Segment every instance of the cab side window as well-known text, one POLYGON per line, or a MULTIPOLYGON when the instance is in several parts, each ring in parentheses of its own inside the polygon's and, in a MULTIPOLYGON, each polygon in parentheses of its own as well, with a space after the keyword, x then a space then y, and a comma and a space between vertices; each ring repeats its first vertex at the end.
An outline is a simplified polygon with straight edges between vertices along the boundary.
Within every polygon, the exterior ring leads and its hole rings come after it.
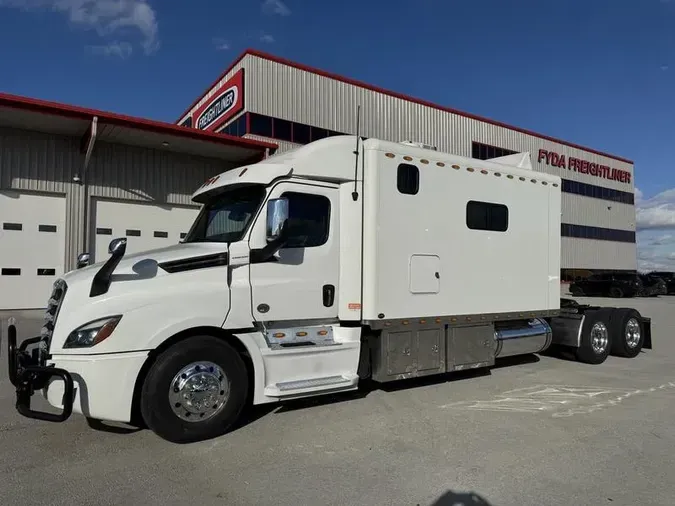
POLYGON ((327 242, 329 236, 330 218, 330 201, 326 196, 295 192, 287 192, 281 195, 289 200, 288 240, 284 248, 304 248, 321 246, 327 242))

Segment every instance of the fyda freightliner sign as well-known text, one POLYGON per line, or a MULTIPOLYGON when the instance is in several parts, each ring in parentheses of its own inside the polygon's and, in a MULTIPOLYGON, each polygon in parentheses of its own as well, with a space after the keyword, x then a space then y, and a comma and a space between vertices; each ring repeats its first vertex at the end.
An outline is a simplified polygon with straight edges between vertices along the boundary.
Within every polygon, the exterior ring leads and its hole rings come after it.
POLYGON ((218 129, 225 123, 243 109, 244 105, 244 70, 241 69, 225 83, 221 87, 211 98, 196 110, 192 117, 193 118, 192 125, 197 129, 209 131, 214 131, 218 129))

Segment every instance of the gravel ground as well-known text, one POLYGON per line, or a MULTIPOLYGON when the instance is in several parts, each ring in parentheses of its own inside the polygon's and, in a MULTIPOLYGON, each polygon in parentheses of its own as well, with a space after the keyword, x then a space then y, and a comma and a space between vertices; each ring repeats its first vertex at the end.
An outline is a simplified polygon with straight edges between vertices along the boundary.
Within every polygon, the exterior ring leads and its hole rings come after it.
MULTIPOLYGON (((303 505, 431 505, 447 492, 478 494, 493 506, 596 504, 629 505, 672 505, 675 494, 672 479, 675 474, 675 374, 672 367, 675 348, 671 330, 675 324, 675 296, 621 301, 621 306, 632 306, 653 319, 654 349, 632 360, 610 357, 602 366, 590 366, 551 356, 529 356, 503 363, 487 372, 444 376, 340 396, 254 409, 244 427, 216 440, 189 445, 171 445, 148 432, 120 426, 90 425, 78 415, 61 425, 20 418, 13 408, 13 392, 6 376, 6 353, 3 348, 0 368, 0 505, 123 505, 303 505)), ((24 338, 37 333, 41 323, 29 314, 18 314, 24 338)), ((616 305, 614 300, 593 299, 595 304, 616 305)))

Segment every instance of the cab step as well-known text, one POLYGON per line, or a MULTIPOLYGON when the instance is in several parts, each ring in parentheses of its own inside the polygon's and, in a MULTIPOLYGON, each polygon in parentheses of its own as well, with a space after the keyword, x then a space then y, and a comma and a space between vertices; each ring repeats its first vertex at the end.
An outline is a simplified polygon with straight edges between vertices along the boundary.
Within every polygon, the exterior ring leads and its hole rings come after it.
POLYGON ((265 388, 265 395, 272 397, 285 397, 294 396, 300 394, 307 394, 315 392, 336 391, 351 390, 356 389, 358 385, 358 375, 337 375, 331 376, 305 379, 282 382, 270 385, 265 388))

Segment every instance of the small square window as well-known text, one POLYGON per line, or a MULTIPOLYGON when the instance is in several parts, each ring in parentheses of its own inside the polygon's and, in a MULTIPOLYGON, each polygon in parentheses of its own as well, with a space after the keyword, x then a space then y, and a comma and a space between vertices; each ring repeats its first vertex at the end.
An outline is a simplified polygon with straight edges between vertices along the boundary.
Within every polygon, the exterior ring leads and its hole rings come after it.
POLYGON ((400 193, 410 195, 416 195, 419 190, 419 170, 415 165, 407 164, 399 164, 397 172, 397 187, 400 193))
POLYGON ((157 238, 168 238, 168 232, 164 231, 154 231, 154 237, 157 238))
POLYGON ((126 236, 131 237, 140 237, 141 235, 141 231, 136 229, 127 229, 126 232, 126 236))

